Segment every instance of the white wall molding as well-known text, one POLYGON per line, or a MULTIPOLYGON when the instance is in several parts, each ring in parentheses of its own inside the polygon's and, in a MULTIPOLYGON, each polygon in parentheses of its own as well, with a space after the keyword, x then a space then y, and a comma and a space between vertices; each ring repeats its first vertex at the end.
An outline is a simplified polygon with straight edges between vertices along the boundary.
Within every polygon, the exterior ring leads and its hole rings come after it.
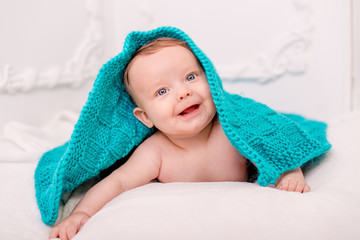
POLYGON ((0 65, 0 93, 7 93, 28 92, 35 89, 48 88, 52 88, 60 86, 73 87, 79 86, 84 82, 92 78, 96 75, 99 62, 99 57, 101 53, 101 40, 103 37, 102 28, 99 13, 99 4, 98 0, 86 0, 86 9, 88 17, 88 25, 86 29, 84 38, 79 43, 73 56, 62 65, 55 65, 45 70, 39 70, 35 68, 20 69, 16 66, 12 66, 8 64, 0 65))
POLYGON ((257 83, 265 83, 279 78, 289 74, 302 74, 306 72, 308 63, 308 52, 314 27, 312 5, 312 0, 295 0, 291 3, 293 4, 294 18, 289 20, 288 31, 279 36, 269 47, 267 51, 259 55, 253 60, 241 60, 237 61, 233 64, 224 66, 217 66, 218 71, 221 76, 223 81, 230 83, 247 81, 257 83))
MULTIPOLYGON (((264 52, 252 59, 240 59, 230 64, 222 65, 217 63, 216 67, 223 81, 229 83, 248 81, 256 83, 263 83, 280 78, 289 74, 302 74, 306 72, 308 63, 308 52, 312 39, 312 33, 314 28, 312 0, 292 0, 291 5, 292 17, 289 22, 283 24, 288 24, 287 31, 276 37, 273 41, 269 41, 270 44, 264 52)), ((157 22, 156 8, 162 6, 158 3, 151 4, 147 1, 141 0, 135 5, 139 14, 139 18, 137 19, 137 24, 140 29, 151 29, 155 27, 157 22)))

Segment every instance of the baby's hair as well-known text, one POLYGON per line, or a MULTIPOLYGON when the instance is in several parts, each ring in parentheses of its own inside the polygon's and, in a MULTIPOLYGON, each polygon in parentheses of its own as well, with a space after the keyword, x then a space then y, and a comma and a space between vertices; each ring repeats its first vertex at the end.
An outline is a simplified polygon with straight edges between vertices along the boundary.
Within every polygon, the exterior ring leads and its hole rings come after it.
POLYGON ((166 47, 181 46, 186 48, 192 52, 186 42, 178 39, 170 38, 158 38, 154 40, 153 40, 139 48, 132 56, 124 72, 123 79, 125 86, 129 85, 128 73, 133 61, 132 61, 136 56, 141 55, 149 55, 155 53, 161 49, 166 47))

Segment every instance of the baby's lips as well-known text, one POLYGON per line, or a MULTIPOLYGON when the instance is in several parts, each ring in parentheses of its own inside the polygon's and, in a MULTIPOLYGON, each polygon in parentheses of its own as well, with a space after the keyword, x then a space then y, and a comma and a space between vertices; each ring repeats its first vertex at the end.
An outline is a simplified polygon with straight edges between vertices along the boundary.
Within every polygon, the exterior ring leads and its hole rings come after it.
POLYGON ((188 107, 182 111, 179 115, 185 115, 194 111, 198 109, 199 108, 199 104, 193 104, 195 105, 190 105, 192 106, 188 107))

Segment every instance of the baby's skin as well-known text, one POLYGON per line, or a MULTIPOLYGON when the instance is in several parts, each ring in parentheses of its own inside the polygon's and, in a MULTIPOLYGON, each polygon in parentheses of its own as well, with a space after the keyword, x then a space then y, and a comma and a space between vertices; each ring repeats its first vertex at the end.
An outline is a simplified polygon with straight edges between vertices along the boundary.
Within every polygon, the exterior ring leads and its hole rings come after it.
MULTIPOLYGON (((134 152, 127 162, 89 190, 70 215, 51 231, 50 238, 60 237, 62 240, 71 239, 89 219, 107 203, 123 192, 146 184, 154 180, 165 183, 176 182, 204 182, 235 181, 244 182, 248 180, 247 161, 231 144, 226 136, 216 115, 216 109, 205 74, 192 52, 181 46, 164 47, 153 54, 135 57, 129 70, 129 83, 127 87, 129 93, 137 105, 134 111, 134 115, 149 128, 154 126, 159 130, 142 143, 134 152)), ((306 183, 300 168, 287 172, 280 177, 276 185, 279 190, 302 192, 307 192, 311 189, 306 183)))
POLYGON ((277 189, 282 190, 296 192, 305 193, 310 191, 310 187, 309 186, 306 182, 304 178, 304 176, 301 169, 297 167, 297 169, 285 172, 280 177, 277 181, 276 186, 277 189))

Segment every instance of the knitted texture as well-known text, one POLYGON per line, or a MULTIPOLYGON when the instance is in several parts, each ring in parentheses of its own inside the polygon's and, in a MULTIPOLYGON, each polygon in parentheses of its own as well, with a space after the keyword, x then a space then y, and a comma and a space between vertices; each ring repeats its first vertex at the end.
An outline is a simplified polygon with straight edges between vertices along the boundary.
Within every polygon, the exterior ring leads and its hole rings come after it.
POLYGON ((104 65, 99 72, 87 101, 82 110, 69 142, 44 154, 38 164, 35 174, 36 197, 43 221, 47 224, 53 224, 57 218, 60 200, 63 194, 71 191, 87 180, 96 176, 103 170, 109 167, 125 156, 136 146, 155 131, 146 127, 133 116, 134 103, 126 92, 123 82, 124 71, 134 52, 143 45, 157 38, 164 37, 174 38, 186 41, 188 45, 200 62, 206 74, 222 127, 226 135, 234 147, 243 155, 255 163, 259 172, 258 183, 263 186, 274 183, 283 172, 294 169, 300 166, 330 149, 330 145, 327 141, 325 133, 326 127, 324 123, 308 120, 296 115, 286 115, 278 113, 264 105, 247 98, 225 92, 220 79, 210 60, 206 56, 185 33, 175 27, 163 27, 145 32, 131 32, 125 40, 122 52, 104 65))

